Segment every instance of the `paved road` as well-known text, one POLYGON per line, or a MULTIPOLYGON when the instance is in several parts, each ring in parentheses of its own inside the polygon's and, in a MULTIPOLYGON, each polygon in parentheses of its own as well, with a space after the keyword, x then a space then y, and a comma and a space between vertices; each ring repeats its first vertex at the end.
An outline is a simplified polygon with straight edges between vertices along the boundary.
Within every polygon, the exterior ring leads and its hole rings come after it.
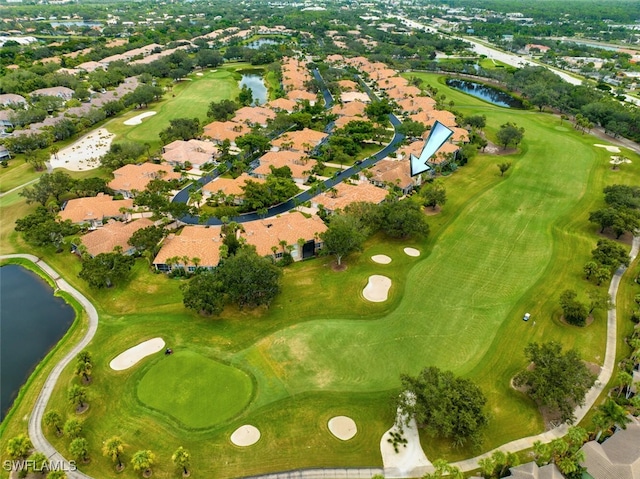
POLYGON ((66 470, 69 479, 93 479, 79 471, 73 471, 70 463, 48 442, 43 433, 42 426, 42 419, 47 405, 56 383, 65 367, 75 359, 76 355, 86 347, 94 336, 98 325, 98 315, 95 308, 86 297, 74 288, 46 263, 34 255, 24 254, 11 254, 0 256, 0 260, 16 258, 25 259, 32 262, 48 275, 55 283, 57 288, 70 294, 74 299, 80 303, 87 313, 88 319, 88 328, 84 336, 54 367, 45 381, 31 413, 29 417, 28 428, 28 434, 36 450, 44 453, 49 460, 66 470))
MULTIPOLYGON (((608 311, 606 348, 604 364, 593 387, 588 392, 585 399, 585 404, 574 411, 576 423, 580 422, 594 405, 600 395, 606 387, 611 378, 615 365, 617 338, 617 323, 616 306, 608 311)), ((452 464, 466 472, 477 469, 479 460, 490 456, 494 451, 499 450, 505 452, 514 452, 530 448, 535 441, 547 442, 565 435, 568 429, 566 424, 538 435, 523 438, 510 442, 476 457, 452 464)), ((612 277, 608 291, 615 304, 619 283, 627 268, 621 266, 612 277)), ((633 242, 630 257, 632 262, 637 256, 640 248, 640 236, 635 236, 633 242)))
MULTIPOLYGON (((321 188, 315 188, 305 191, 282 203, 268 208, 265 214, 260 215, 255 212, 239 215, 229 219, 238 223, 248 222, 271 217, 285 213, 340 183, 351 176, 357 174, 362 170, 370 167, 397 150, 405 136, 397 131, 397 127, 402 123, 394 114, 389 114, 388 117, 394 129, 394 135, 390 143, 373 155, 358 164, 338 172, 333 177, 323 181, 321 188)), ((202 178, 184 188, 173 198, 173 202, 187 203, 189 194, 193 189, 200 188, 220 175, 216 171, 210 175, 202 178)), ((323 95, 325 99, 325 105, 328 109, 334 100, 325 85, 318 71, 314 69, 313 74, 323 87, 323 95)), ((194 225, 201 224, 198 216, 189 215, 181 218, 181 222, 194 225)), ((222 221, 218 218, 209 218, 205 224, 210 225, 223 225, 222 221)), ((372 99, 377 100, 377 96, 364 82, 363 85, 372 99)))

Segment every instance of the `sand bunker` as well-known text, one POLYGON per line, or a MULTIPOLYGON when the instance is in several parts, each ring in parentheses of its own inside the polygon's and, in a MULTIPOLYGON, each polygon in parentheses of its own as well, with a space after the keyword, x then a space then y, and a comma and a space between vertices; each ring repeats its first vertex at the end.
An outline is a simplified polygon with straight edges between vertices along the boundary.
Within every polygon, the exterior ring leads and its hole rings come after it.
POLYGON ((390 278, 380 275, 373 275, 369 277, 368 282, 363 291, 364 298, 372 302, 385 302, 388 298, 388 292, 392 284, 392 282, 390 278))
POLYGON ((408 248, 404 248, 404 252, 409 256, 413 257, 417 257, 420 256, 420 251, 414 248, 406 247, 408 248))
POLYGON ((380 264, 389 264, 392 260, 389 256, 380 254, 381 255, 375 255, 371 257, 372 261, 373 261, 380 264))
POLYGON ((595 147, 598 147, 603 148, 610 152, 615 153, 620 153, 620 148, 616 146, 607 145, 599 144, 594 144, 595 147))
POLYGON ((254 444, 260 439, 261 435, 259 430, 255 427, 251 425, 243 425, 237 429, 233 432, 230 438, 231 441, 234 445, 242 447, 250 446, 254 444))
POLYGON ((633 162, 629 159, 621 156, 611 156, 610 164, 617 165, 618 165, 626 163, 631 163, 633 162))
POLYGON ((136 116, 125 121, 124 120, 124 125, 130 126, 137 125, 141 124, 143 119, 152 116, 156 114, 158 112, 153 111, 149 111, 140 114, 136 116))
POLYGON ((100 158, 109 151, 114 135, 110 133, 103 127, 88 134, 69 146, 61 150, 55 155, 51 155, 49 162, 52 168, 64 168, 73 171, 80 171, 93 169, 100 166, 100 158))
POLYGON ((349 440, 355 436, 357 432, 357 427, 355 422, 350 418, 346 416, 338 416, 331 418, 328 422, 328 427, 331 433, 336 437, 341 440, 345 441, 349 440))
POLYGON ((197 71, 196 76, 202 76, 205 75, 201 72, 198 72, 197 71))
POLYGON ((119 371, 128 369, 144 358, 157 352, 162 350, 165 345, 165 341, 161 338, 157 337, 143 342, 125 351, 119 355, 110 362, 110 367, 114 370, 119 371))
POLYGON ((390 433, 399 433, 399 429, 395 425, 382 436, 380 446, 386 477, 421 477, 425 474, 433 470, 432 464, 425 454, 421 446, 419 435, 415 420, 412 418, 407 425, 403 428, 401 436, 408 441, 406 445, 398 444, 398 452, 396 452, 393 446, 393 438, 390 433))

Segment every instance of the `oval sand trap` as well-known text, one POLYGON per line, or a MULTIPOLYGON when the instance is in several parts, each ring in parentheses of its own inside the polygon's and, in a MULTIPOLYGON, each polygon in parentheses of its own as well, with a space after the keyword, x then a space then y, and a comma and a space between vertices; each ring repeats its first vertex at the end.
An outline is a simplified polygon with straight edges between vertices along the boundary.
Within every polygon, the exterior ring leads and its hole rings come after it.
POLYGON ((620 153, 620 148, 616 146, 599 144, 594 144, 595 147, 598 147, 603 148, 610 152, 615 153, 620 153))
POLYGON ((259 430, 255 427, 251 425, 243 425, 234 431, 231 436, 230 439, 233 444, 237 446, 244 447, 250 446, 256 443, 260 439, 261 435, 259 430))
POLYGON ((130 126, 137 125, 141 124, 143 119, 152 116, 156 114, 158 112, 153 111, 149 111, 140 114, 132 118, 125 121, 124 120, 124 125, 130 126))
POLYGON ((165 345, 164 339, 158 337, 143 342, 121 353, 110 362, 110 367, 114 370, 119 371, 128 369, 144 358, 155 353, 161 351, 165 345))
POLYGON ((408 256, 415 257, 416 257, 420 256, 420 251, 414 248, 406 247, 405 249, 404 247, 404 251, 408 256))
POLYGON ((372 261, 373 261, 380 264, 389 264, 392 260, 389 256, 381 254, 377 255, 375 255, 371 257, 372 261))
POLYGON ((381 275, 373 275, 369 277, 368 282, 363 291, 363 295, 368 301, 375 302, 382 302, 388 300, 388 292, 392 284, 391 279, 381 275))
POLYGON ((350 418, 346 416, 337 416, 330 419, 328 423, 328 427, 331 433, 336 437, 341 440, 345 441, 349 440, 355 436, 357 432, 357 427, 355 422, 350 418))

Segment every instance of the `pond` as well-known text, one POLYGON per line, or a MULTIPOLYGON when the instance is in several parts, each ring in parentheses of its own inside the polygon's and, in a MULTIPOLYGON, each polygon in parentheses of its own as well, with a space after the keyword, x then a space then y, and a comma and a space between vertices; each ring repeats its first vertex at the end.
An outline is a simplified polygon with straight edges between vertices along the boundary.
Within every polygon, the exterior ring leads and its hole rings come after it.
POLYGON ((20 389, 37 365, 65 334, 75 319, 75 310, 61 298, 54 296, 51 286, 35 273, 18 265, 9 264, 0 268, 0 353, 0 421, 4 418, 20 389))
POLYGON ((452 88, 466 93, 491 103, 495 105, 510 108, 523 108, 522 104, 519 100, 504 92, 490 86, 470 81, 454 79, 447 79, 446 84, 452 88))
POLYGON ((252 70, 241 70, 237 72, 242 73, 242 78, 239 83, 239 87, 241 88, 245 85, 252 90, 254 104, 257 100, 257 104, 262 105, 268 101, 268 90, 264 82, 262 75, 263 70, 254 69, 252 70))
POLYGON ((261 38, 256 40, 255 40, 245 45, 247 47, 245 48, 255 49, 259 49, 261 46, 266 45, 276 45, 281 43, 280 41, 268 38, 261 38))

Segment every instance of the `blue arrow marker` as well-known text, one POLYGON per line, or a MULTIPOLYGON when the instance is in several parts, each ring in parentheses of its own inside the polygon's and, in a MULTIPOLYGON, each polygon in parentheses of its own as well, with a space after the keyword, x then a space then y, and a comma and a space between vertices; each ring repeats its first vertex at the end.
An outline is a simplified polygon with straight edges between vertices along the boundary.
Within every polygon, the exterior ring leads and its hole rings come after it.
POLYGON ((453 131, 438 121, 436 120, 431 130, 424 147, 419 157, 412 154, 410 156, 411 176, 415 176, 431 169, 428 165, 428 161, 452 135, 453 131))

